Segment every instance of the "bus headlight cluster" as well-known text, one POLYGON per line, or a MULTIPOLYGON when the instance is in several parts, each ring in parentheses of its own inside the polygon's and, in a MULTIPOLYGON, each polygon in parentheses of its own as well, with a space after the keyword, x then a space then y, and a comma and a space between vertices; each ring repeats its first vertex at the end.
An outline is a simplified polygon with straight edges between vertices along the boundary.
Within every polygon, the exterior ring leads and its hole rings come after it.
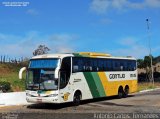
POLYGON ((26 96, 30 96, 31 98, 32 95, 28 93, 26 93, 26 96))
POLYGON ((55 97, 59 94, 50 94, 52 95, 48 95, 48 97, 55 97))

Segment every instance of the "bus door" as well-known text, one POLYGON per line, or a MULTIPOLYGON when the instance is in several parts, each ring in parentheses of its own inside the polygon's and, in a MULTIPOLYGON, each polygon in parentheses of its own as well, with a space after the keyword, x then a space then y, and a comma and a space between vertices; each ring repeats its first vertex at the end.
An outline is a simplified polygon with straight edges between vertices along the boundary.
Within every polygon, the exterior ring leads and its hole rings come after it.
POLYGON ((62 61, 60 71, 60 86, 59 84, 60 90, 60 100, 61 102, 68 101, 71 96, 71 88, 72 88, 69 82, 70 77, 71 73, 71 57, 66 57, 62 59, 62 61))

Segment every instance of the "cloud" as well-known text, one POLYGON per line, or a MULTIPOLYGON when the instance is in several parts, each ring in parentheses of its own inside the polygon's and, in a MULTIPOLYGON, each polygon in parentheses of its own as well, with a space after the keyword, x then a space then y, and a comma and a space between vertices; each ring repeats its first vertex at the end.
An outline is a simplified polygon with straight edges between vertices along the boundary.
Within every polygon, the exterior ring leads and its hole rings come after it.
POLYGON ((53 52, 64 53, 73 52, 74 50, 75 42, 78 38, 78 36, 73 34, 70 34, 62 33, 60 34, 55 34, 48 36, 48 37, 50 44, 48 44, 50 48, 51 47, 53 50, 52 50, 53 52))
POLYGON ((50 36, 50 40, 55 41, 59 41, 63 42, 70 41, 78 38, 76 37, 78 36, 71 34, 52 34, 54 35, 50 36))
POLYGON ((110 3, 108 0, 93 0, 90 6, 90 9, 96 12, 102 14, 100 13, 104 13, 108 10, 110 3))
POLYGON ((52 34, 44 35, 38 32, 32 31, 22 36, 11 35, 9 34, 4 34, 0 33, 0 47, 1 45, 0 55, 7 55, 14 58, 15 57, 31 57, 33 52, 38 46, 42 44, 45 45, 51 49, 50 53, 56 53, 73 52, 74 50, 75 45, 73 45, 73 39, 77 39, 74 36, 76 35, 66 34, 52 34))
POLYGON ((111 19, 107 18, 102 18, 102 20, 101 18, 99 22, 103 25, 107 25, 112 23, 113 21, 111 19))
POLYGON ((131 0, 92 0, 91 4, 90 5, 90 10, 99 14, 103 14, 108 12, 109 10, 113 10, 120 11, 132 9, 143 9, 152 8, 150 9, 160 8, 160 0, 146 0, 135 2, 134 0, 134 2, 131 0))
MULTIPOLYGON (((112 0, 114 1, 110 1, 110 5, 110 6, 119 10, 122 10, 124 6, 126 6, 128 4, 127 0, 112 0)), ((109 1, 110 0, 107 0, 105 1, 109 1)))
POLYGON ((147 46, 144 44, 140 44, 142 43, 138 42, 136 38, 129 37, 125 38, 121 40, 119 40, 117 46, 121 47, 119 48, 118 48, 112 51, 111 49, 110 51, 113 55, 120 56, 133 56, 137 58, 141 58, 144 57, 144 56, 149 54, 149 50, 147 46))
POLYGON ((132 37, 126 37, 128 38, 121 39, 119 42, 120 45, 127 46, 135 45, 136 43, 136 39, 132 37))
POLYGON ((28 9, 26 12, 27 14, 32 15, 34 16, 39 14, 39 12, 35 9, 28 9))
POLYGON ((153 8, 159 8, 160 6, 160 0, 145 0, 146 7, 147 6, 153 8))
POLYGON ((35 34, 34 36, 31 32, 23 36, 20 36, 19 34, 19 36, 11 34, 4 34, 0 33, 1 34, 0 36, 2 36, 4 37, 0 37, 0 44, 1 48, 0 52, 1 56, 2 54, 4 55, 8 55, 12 57, 21 57, 30 56, 32 55, 32 51, 33 51, 36 45, 36 43, 35 39, 37 38, 35 34))
POLYGON ((65 45, 61 46, 63 45, 58 45, 60 46, 56 46, 54 50, 54 52, 63 53, 70 53, 74 52, 73 48, 70 47, 65 45))

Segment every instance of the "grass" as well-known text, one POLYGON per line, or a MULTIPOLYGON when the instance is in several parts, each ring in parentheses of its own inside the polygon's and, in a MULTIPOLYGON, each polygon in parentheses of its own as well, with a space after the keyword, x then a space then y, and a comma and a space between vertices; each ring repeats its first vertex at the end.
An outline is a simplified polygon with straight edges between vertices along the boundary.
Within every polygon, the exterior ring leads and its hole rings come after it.
POLYGON ((155 82, 154 85, 154 87, 152 83, 148 82, 144 82, 142 83, 138 83, 138 91, 146 90, 151 89, 160 88, 160 82, 155 82))
POLYGON ((0 81, 6 81, 11 83, 11 91, 12 91, 16 92, 15 91, 19 92, 20 91, 24 91, 25 89, 25 75, 24 75, 22 80, 21 81, 18 77, 18 74, 21 67, 22 69, 22 66, 20 65, 15 64, 11 64, 7 63, 9 64, 0 64, 0 81))

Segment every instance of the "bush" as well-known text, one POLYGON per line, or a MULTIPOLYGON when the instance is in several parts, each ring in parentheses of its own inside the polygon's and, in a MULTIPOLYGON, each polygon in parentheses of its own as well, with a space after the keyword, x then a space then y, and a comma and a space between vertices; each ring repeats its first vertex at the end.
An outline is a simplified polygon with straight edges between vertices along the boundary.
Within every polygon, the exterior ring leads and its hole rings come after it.
POLYGON ((7 92, 11 90, 11 84, 10 83, 5 81, 1 81, 0 84, 0 91, 3 92, 7 92))

